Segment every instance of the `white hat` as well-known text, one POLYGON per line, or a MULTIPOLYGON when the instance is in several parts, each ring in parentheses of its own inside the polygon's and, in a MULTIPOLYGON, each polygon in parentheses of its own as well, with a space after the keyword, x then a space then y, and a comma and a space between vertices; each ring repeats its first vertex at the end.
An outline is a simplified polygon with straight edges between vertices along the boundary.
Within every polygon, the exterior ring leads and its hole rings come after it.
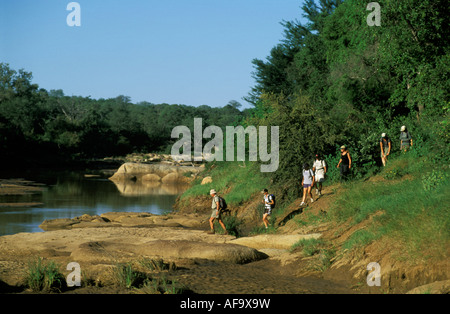
POLYGON ((214 194, 218 194, 217 193, 215 189, 211 189, 210 191, 210 195, 214 194))
POLYGON ((401 128, 401 132, 404 132, 406 130, 406 126, 402 126, 401 128))
POLYGON ((384 138, 386 137, 386 133, 382 133, 381 137, 384 138))

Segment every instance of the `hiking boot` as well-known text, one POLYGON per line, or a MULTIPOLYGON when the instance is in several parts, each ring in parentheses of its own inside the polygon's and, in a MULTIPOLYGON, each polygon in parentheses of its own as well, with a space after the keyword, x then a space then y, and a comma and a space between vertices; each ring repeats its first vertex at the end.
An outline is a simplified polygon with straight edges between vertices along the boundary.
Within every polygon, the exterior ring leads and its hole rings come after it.
POLYGON ((311 203, 315 202, 314 201, 313 197, 312 199, 311 197, 311 203))
POLYGON ((211 230, 207 232, 207 234, 214 235, 215 233, 215 231, 213 230, 211 230))
POLYGON ((300 206, 302 206, 306 205, 305 202, 301 202, 300 206))
POLYGON ((316 191, 316 195, 320 195, 320 193, 318 189, 314 190, 316 191))

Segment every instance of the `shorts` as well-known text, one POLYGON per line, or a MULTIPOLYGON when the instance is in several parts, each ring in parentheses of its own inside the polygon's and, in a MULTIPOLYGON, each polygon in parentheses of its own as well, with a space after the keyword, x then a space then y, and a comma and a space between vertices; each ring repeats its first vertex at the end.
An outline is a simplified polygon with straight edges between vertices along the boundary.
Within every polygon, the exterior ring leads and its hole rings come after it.
POLYGON ((272 208, 265 208, 265 210, 264 214, 266 214, 270 216, 272 213, 272 208))
POLYGON ((221 211, 219 210, 218 214, 216 209, 212 209, 211 218, 217 219, 221 219, 221 211))
POLYGON ((311 184, 305 184, 304 183, 303 188, 307 188, 311 187, 311 184))
POLYGON ((316 178, 316 182, 317 182, 321 183, 325 181, 325 177, 321 176, 317 176, 316 178))

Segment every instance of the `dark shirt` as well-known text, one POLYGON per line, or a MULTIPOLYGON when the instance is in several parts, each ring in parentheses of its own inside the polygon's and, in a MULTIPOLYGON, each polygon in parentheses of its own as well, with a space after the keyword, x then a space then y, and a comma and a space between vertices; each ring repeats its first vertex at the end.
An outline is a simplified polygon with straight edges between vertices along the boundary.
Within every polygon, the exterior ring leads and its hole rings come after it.
POLYGON ((342 162, 340 162, 344 165, 349 165, 349 160, 348 153, 348 152, 344 154, 346 155, 341 155, 342 162))

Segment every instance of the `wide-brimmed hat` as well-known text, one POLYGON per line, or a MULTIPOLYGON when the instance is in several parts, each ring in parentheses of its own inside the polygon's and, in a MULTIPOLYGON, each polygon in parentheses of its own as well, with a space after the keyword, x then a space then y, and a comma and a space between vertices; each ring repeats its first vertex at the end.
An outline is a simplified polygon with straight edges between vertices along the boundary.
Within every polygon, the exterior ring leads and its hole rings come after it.
POLYGON ((215 189, 211 189, 210 191, 210 195, 214 194, 218 194, 217 193, 215 189))
POLYGON ((401 128, 401 132, 404 132, 406 130, 406 126, 402 126, 401 128))
POLYGON ((342 145, 340 149, 346 149, 346 146, 344 144, 343 147, 342 145))

